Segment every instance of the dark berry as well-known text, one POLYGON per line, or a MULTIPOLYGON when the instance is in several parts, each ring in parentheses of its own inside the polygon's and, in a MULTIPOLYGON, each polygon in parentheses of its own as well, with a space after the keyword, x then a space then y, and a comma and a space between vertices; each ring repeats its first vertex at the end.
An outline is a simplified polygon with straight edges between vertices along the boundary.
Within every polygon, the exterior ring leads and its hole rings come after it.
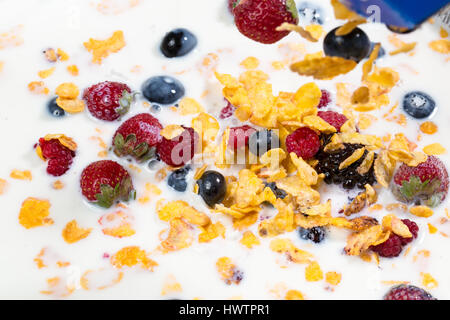
POLYGON ((182 192, 186 191, 187 185, 186 177, 190 170, 190 166, 186 166, 186 167, 181 168, 174 171, 169 175, 168 180, 168 185, 177 191, 182 192))
POLYGON ((313 130, 307 127, 301 127, 296 130, 292 133, 287 136, 286 141, 286 148, 289 153, 294 152, 297 156, 306 160, 310 159, 314 157, 318 151, 320 147, 320 140, 318 134, 313 130))
MULTIPOLYGON (((383 47, 380 47, 377 58, 375 59, 378 59, 384 56, 385 56, 386 53, 383 47)), ((366 57, 366 58, 370 58, 369 57, 372 52, 374 48, 376 43, 372 42, 370 44, 370 48, 369 52, 366 57)))
POLYGON ((315 227, 308 229, 300 227, 299 226, 298 230, 300 238, 301 238, 305 240, 310 240, 316 243, 319 243, 324 240, 325 236, 326 236, 326 232, 324 227, 315 227))
POLYGON ((224 176, 220 173, 216 171, 208 170, 210 171, 205 171, 201 177, 197 182, 199 188, 198 190, 199 194, 203 199, 208 206, 212 207, 216 204, 221 202, 225 196, 226 190, 226 182, 224 176))
POLYGON ((143 85, 142 88, 142 92, 145 98, 152 102, 161 104, 165 105, 174 103, 184 96, 185 92, 185 88, 178 80, 168 76, 157 76, 149 78, 143 85))
POLYGON ((304 23, 307 24, 323 24, 324 15, 322 9, 316 5, 312 3, 308 2, 303 2, 298 5, 299 16, 299 20, 304 23))
POLYGON ((269 187, 275 195, 276 197, 277 198, 283 199, 287 196, 287 192, 285 190, 278 188, 275 182, 271 182, 269 183, 265 183, 265 187, 269 187))
POLYGON ((55 103, 57 98, 56 97, 52 99, 47 103, 47 108, 49 113, 54 117, 60 118, 61 117, 65 116, 65 111, 55 103))
POLYGON ((272 149, 279 148, 280 144, 279 137, 271 130, 263 129, 252 134, 249 139, 249 149, 254 155, 259 156, 263 155, 268 151, 272 149))
POLYGON ((335 28, 327 34, 324 40, 323 45, 324 51, 327 56, 335 56, 340 57, 358 62, 365 58, 370 50, 370 41, 367 35, 360 28, 356 28, 348 34, 343 36, 337 36, 335 33, 338 28, 335 28))
POLYGON ((322 135, 322 147, 316 155, 315 157, 318 161, 316 169, 318 173, 323 173, 325 176, 324 181, 328 184, 336 184, 341 185, 348 190, 356 188, 364 189, 365 184, 373 185, 376 181, 374 174, 374 167, 372 165, 368 172, 362 175, 357 172, 357 169, 367 155, 367 151, 365 151, 363 156, 356 162, 344 169, 339 169, 340 163, 352 155, 354 151, 364 146, 363 145, 355 144, 344 144, 344 148, 336 152, 326 152, 322 149, 328 144, 331 135, 322 135))
POLYGON ((322 95, 318 106, 319 109, 328 106, 331 101, 331 93, 326 90, 321 90, 322 95))
POLYGON ((410 285, 400 284, 402 285, 395 286, 390 289, 384 297, 384 300, 438 300, 430 294, 424 290, 416 286, 410 285))
POLYGON ((197 44, 197 40, 196 36, 186 29, 180 28, 171 31, 165 35, 160 46, 160 50, 166 57, 171 58, 184 56, 193 50, 197 44))
POLYGON ((436 104, 434 100, 427 94, 419 91, 414 91, 416 92, 411 92, 405 95, 403 99, 403 108, 406 113, 413 117, 418 119, 422 119, 431 116, 435 110, 436 104))

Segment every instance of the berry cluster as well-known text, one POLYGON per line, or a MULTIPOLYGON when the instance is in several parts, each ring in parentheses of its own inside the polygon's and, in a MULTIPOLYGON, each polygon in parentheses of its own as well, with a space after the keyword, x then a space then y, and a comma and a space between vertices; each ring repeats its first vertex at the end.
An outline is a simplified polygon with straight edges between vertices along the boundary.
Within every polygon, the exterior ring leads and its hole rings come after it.
POLYGON ((47 173, 54 176, 60 176, 68 171, 72 163, 75 156, 75 152, 66 147, 62 145, 58 139, 47 140, 43 138, 39 138, 39 146, 41 149, 44 159, 48 160, 47 169, 47 173))

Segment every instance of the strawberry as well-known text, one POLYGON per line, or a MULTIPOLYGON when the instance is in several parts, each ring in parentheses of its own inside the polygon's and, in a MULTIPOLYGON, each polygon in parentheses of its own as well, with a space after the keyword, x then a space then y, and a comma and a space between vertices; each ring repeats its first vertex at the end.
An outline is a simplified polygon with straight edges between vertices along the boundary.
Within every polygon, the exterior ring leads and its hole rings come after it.
POLYGON ((150 114, 144 113, 135 116, 125 121, 116 131, 113 138, 113 147, 116 155, 121 156, 131 155, 136 159, 140 161, 148 160, 154 156, 157 144, 161 141, 161 137, 159 133, 162 128, 162 126, 158 120, 150 114))
POLYGON ((427 160, 415 167, 410 167, 405 164, 402 165, 395 173, 392 185, 392 192, 398 200, 407 203, 420 203, 432 207, 439 205, 447 196, 449 185, 449 179, 447 169, 440 159, 434 156, 429 156, 427 160))
POLYGON ((84 90, 83 97, 87 105, 89 112, 96 118, 101 120, 112 121, 116 120, 128 112, 135 95, 131 93, 131 89, 124 83, 106 81, 104 82, 98 83, 84 90))
POLYGON ((228 0, 228 8, 231 14, 232 13, 233 15, 234 8, 239 4, 239 0, 228 0))
POLYGON ((108 160, 100 160, 102 161, 93 162, 84 169, 81 175, 80 184, 82 193, 89 201, 94 202, 100 206, 106 208, 108 208, 112 206, 116 200, 120 200, 127 201, 135 198, 136 193, 133 187, 132 180, 129 174, 121 165, 114 161, 108 160))
POLYGON ((241 0, 237 6, 233 10, 236 26, 241 33, 247 37, 255 41, 266 44, 274 43, 278 41, 289 34, 289 31, 278 31, 275 29, 285 22, 293 24, 299 24, 298 12, 294 0, 241 0))
POLYGON ((194 156, 196 147, 199 140, 198 134, 194 130, 194 129, 182 126, 186 130, 178 136, 170 140, 163 137, 162 138, 157 147, 157 152, 161 160, 167 164, 174 167, 182 166, 191 160, 194 156))
POLYGON ((47 173, 54 176, 60 176, 68 171, 72 163, 75 156, 75 152, 66 147, 62 145, 58 139, 47 140, 43 138, 39 138, 39 146, 43 159, 48 160, 47 169, 47 173))

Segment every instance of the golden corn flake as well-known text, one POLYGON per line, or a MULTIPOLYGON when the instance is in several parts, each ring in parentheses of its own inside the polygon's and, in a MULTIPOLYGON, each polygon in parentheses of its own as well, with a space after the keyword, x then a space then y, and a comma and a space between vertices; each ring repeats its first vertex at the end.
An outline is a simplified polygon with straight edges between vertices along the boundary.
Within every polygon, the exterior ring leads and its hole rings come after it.
POLYGON ((285 191, 289 194, 293 196, 296 204, 300 207, 308 207, 314 205, 320 204, 320 193, 309 186, 304 182, 302 178, 297 175, 295 176, 291 176, 281 179, 277 181, 277 186, 285 191))
POLYGON ((200 227, 201 232, 198 237, 198 239, 199 243, 208 242, 220 236, 225 239, 225 228, 222 223, 218 222, 216 223, 210 223, 206 226, 202 227, 200 227))
POLYGON ((103 59, 107 57, 112 53, 118 52, 120 50, 124 47, 126 43, 125 44, 124 36, 122 31, 115 31, 111 37, 105 40, 97 40, 90 38, 88 42, 84 42, 84 46, 88 51, 92 53, 92 62, 94 63, 101 64, 103 59))
POLYGON ((0 195, 4 194, 7 186, 7 181, 3 179, 0 178, 0 195))
POLYGON ((420 126, 420 131, 426 134, 432 135, 438 131, 438 128, 436 124, 435 124, 431 121, 425 121, 427 122, 423 122, 420 126))
POLYGON ((169 140, 173 139, 173 138, 177 137, 183 133, 185 129, 182 126, 174 124, 171 124, 166 126, 160 131, 160 135, 169 140))
POLYGON ((218 271, 220 275, 222 280, 228 285, 235 284, 239 284, 242 279, 242 271, 238 270, 236 266, 233 262, 229 257, 222 257, 217 260, 216 265, 217 271, 218 271))
POLYGON ((302 37, 307 40, 312 42, 316 42, 319 40, 318 39, 314 37, 311 33, 304 28, 298 25, 285 22, 276 28, 276 31, 293 31, 297 33, 302 37))
POLYGON ((366 206, 366 205, 369 206, 377 201, 377 195, 375 190, 368 184, 365 185, 366 191, 359 194, 354 198, 350 204, 344 208, 344 215, 349 216, 353 214, 361 212, 366 206))
POLYGON ((303 118, 303 123, 307 126, 311 128, 319 131, 323 133, 328 134, 334 133, 336 132, 336 128, 318 116, 314 115, 310 115, 312 116, 307 116, 303 118))
POLYGON ((202 112, 204 112, 204 108, 194 99, 193 98, 185 97, 179 103, 178 112, 182 115, 187 115, 196 114, 202 112))
POLYGON ((205 214, 196 210, 192 207, 186 202, 181 200, 177 200, 168 203, 158 210, 157 210, 159 218, 164 221, 169 221, 173 219, 180 218, 184 218, 190 223, 200 226, 204 226, 208 225, 211 221, 209 217, 205 214))
POLYGON ((62 235, 65 241, 70 244, 77 242, 85 238, 91 233, 92 229, 92 228, 80 228, 76 220, 72 220, 66 225, 62 232, 62 235))
POLYGON ((312 282, 319 281, 323 279, 323 273, 321 269, 319 264, 315 261, 314 261, 310 263, 309 263, 307 267, 305 269, 305 279, 310 282, 312 282))
POLYGON ((51 205, 48 200, 43 200, 31 197, 25 199, 20 210, 19 217, 19 223, 27 229, 40 226, 49 225, 53 224, 53 219, 49 218, 49 210, 51 205))
POLYGON ((374 245, 385 239, 387 240, 384 235, 383 229, 381 225, 376 225, 366 229, 361 232, 351 234, 348 238, 346 248, 345 246, 345 251, 347 255, 353 255, 357 256, 365 251, 372 245, 374 245))
POLYGON ((383 146, 382 142, 380 138, 374 135, 370 135, 360 134, 355 132, 349 133, 344 132, 340 134, 340 137, 344 143, 361 144, 365 145, 370 150, 382 148, 383 146))
POLYGON ((83 100, 77 99, 69 99, 58 97, 56 100, 56 104, 60 107, 67 112, 72 114, 79 113, 83 111, 85 107, 85 103, 83 100))
POLYGON ((57 55, 60 61, 67 61, 69 59, 69 55, 64 51, 62 49, 58 48, 57 51, 57 55))
MULTIPOLYGON (((303 85, 298 89, 292 98, 296 108, 302 109, 301 116, 313 115, 317 114, 316 108, 320 101, 321 96, 322 96, 320 88, 314 82, 310 82, 303 85)), ((296 119, 291 117, 290 121, 296 119)), ((291 97, 287 96, 285 97, 288 99, 291 97)), ((282 97, 280 94, 279 98, 281 99, 282 97)))
POLYGON ((251 57, 253 56, 249 57, 248 57, 242 61, 240 65, 246 69, 256 69, 259 65, 259 60, 255 57, 251 57))
POLYGON ((259 245, 260 243, 259 239, 250 231, 245 231, 243 234, 242 238, 240 241, 240 243, 250 249, 254 246, 259 245))
POLYGON ((123 211, 120 210, 115 212, 106 214, 100 218, 99 223, 103 226, 102 232, 106 235, 119 238, 132 236, 136 233, 132 226, 130 222, 131 217, 123 211))
POLYGON ((192 128, 198 133, 202 140, 203 151, 207 151, 212 150, 210 145, 215 145, 214 143, 220 128, 218 121, 213 117, 205 112, 201 112, 198 116, 192 119, 191 124, 192 128))
POLYGON ((446 54, 450 53, 450 40, 444 39, 440 39, 442 40, 436 40, 429 43, 429 47, 433 50, 439 53, 446 54))
POLYGON ((409 209, 409 212, 414 215, 419 217, 423 217, 427 218, 432 216, 434 213, 434 211, 430 208, 426 206, 414 206, 409 209))
POLYGON ((354 92, 351 98, 351 101, 353 104, 368 103, 370 99, 370 93, 369 88, 365 86, 361 86, 354 92))
POLYGON ((123 223, 116 227, 102 229, 102 232, 106 235, 115 237, 119 238, 132 236, 136 233, 130 223, 123 223))
POLYGON ((369 151, 363 161, 357 169, 357 171, 360 175, 364 175, 365 174, 369 171, 373 164, 375 155, 374 151, 369 151))
POLYGON ((414 50, 417 44, 417 42, 412 42, 414 43, 404 43, 401 47, 396 50, 390 52, 390 55, 396 55, 402 53, 406 53, 411 51, 414 50))
POLYGON ((70 150, 75 151, 77 150, 77 145, 75 141, 71 138, 66 136, 63 134, 46 134, 48 135, 44 136, 44 140, 48 141, 53 139, 57 139, 61 144, 62 145, 66 147, 70 150))
POLYGON ((333 6, 335 18, 341 20, 348 20, 359 19, 360 17, 358 14, 350 10, 343 4, 338 0, 331 0, 331 5, 333 6))
POLYGON ((310 59, 305 60, 297 62, 291 65, 291 70, 301 75, 308 76, 312 76, 316 79, 321 80, 331 79, 339 75, 347 73, 351 71, 356 67, 357 63, 352 60, 347 60, 343 58, 339 57, 332 57, 326 56, 326 57, 310 59))
POLYGON ((278 238, 271 241, 270 245, 270 249, 275 252, 285 255, 288 260, 297 263, 307 263, 311 262, 313 255, 306 251, 301 250, 295 247, 294 243, 289 239, 282 239, 278 238))
POLYGON ((248 228, 254 224, 258 221, 259 214, 257 210, 256 212, 251 213, 244 216, 240 218, 233 218, 233 226, 235 229, 240 231, 248 228))
POLYGON ((366 19, 355 19, 349 21, 340 27, 335 31, 335 35, 339 36, 343 36, 348 34, 352 32, 357 26, 363 24, 367 22, 366 19))
POLYGON ((423 148, 424 153, 428 155, 441 155, 446 153, 446 149, 439 143, 434 143, 429 145, 428 145, 423 148))
POLYGON ((125 266, 130 267, 134 266, 139 265, 143 268, 148 270, 153 271, 153 268, 158 265, 156 262, 149 258, 145 250, 141 249, 137 246, 129 246, 123 248, 117 252, 112 256, 110 260, 111 264, 117 268, 121 268, 125 266))
POLYGON ((433 289, 437 287, 438 285, 438 281, 431 276, 431 274, 427 273, 421 273, 422 281, 422 285, 428 289, 433 289))
POLYGON ((411 238, 412 234, 409 229, 407 225, 403 223, 403 221, 394 215, 390 214, 383 217, 382 224, 384 230, 388 230, 404 238, 411 238))
POLYGON ((325 278, 326 282, 330 284, 335 286, 339 284, 341 280, 342 276, 341 273, 335 272, 328 272, 325 274, 325 278))
POLYGON ((192 227, 181 219, 179 218, 175 218, 170 221, 170 227, 167 236, 165 240, 161 241, 161 248, 163 252, 175 251, 183 249, 189 247, 193 242, 193 238, 192 227))
POLYGON ((305 26, 305 30, 311 34, 313 38, 318 39, 320 39, 323 35, 325 32, 323 27, 319 24, 313 24, 305 26))
POLYGON ((364 147, 363 147, 356 150, 347 158, 342 162, 341 162, 339 166, 339 170, 345 169, 357 161, 364 155, 365 149, 364 147))
POLYGON ((28 84, 28 90, 35 94, 47 94, 51 91, 44 85, 46 84, 42 81, 33 81, 28 84))
POLYGON ((377 84, 383 88, 393 88, 399 80, 400 78, 398 73, 394 70, 390 68, 375 68, 374 72, 369 75, 366 80, 371 83, 373 83, 377 84))
POLYGON ((58 86, 55 90, 56 95, 57 95, 62 98, 70 99, 74 99, 78 97, 79 93, 79 91, 78 87, 74 84, 70 82, 68 83, 63 83, 58 86))
POLYGON ((70 66, 66 66, 68 67, 66 68, 69 73, 73 76, 78 76, 79 72, 79 70, 77 66, 75 65, 68 65, 70 66))
POLYGON ((22 171, 15 169, 11 171, 10 176, 11 178, 21 180, 27 180, 31 181, 32 179, 32 175, 31 171, 27 170, 22 171))
POLYGON ((182 287, 181 285, 172 274, 165 279, 161 293, 162 296, 166 295, 171 294, 182 292, 182 287))
POLYGON ((305 184, 309 186, 314 185, 316 185, 318 181, 318 175, 316 171, 306 162, 300 157, 298 157, 295 153, 291 152, 290 155, 291 160, 297 169, 297 174, 305 184))
POLYGON ((47 61, 51 62, 55 62, 57 61, 57 57, 56 52, 54 49, 50 48, 43 51, 44 55, 47 61))
POLYGON ((435 234, 438 230, 436 227, 429 223, 428 222, 428 227, 430 235, 431 234, 435 234))
POLYGON ((285 232, 290 232, 294 230, 295 226, 293 206, 291 203, 287 204, 283 201, 281 199, 277 199, 274 205, 278 212, 276 216, 271 219, 263 220, 258 227, 258 232, 260 236, 265 237, 272 237, 276 236, 285 232))
POLYGON ((43 79, 44 79, 52 75, 54 72, 56 68, 54 67, 44 70, 38 72, 38 76, 43 79))
POLYGON ((288 290, 285 296, 285 300, 304 300, 304 296, 303 295, 300 291, 296 290, 288 290))

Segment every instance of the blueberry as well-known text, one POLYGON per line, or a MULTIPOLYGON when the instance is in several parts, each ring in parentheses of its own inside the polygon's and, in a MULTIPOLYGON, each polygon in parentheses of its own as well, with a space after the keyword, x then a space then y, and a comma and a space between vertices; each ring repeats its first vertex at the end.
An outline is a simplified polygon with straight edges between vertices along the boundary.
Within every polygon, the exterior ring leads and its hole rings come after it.
POLYGON ((197 182, 199 188, 198 191, 201 197, 202 197, 206 204, 212 207, 216 204, 221 202, 225 196, 226 190, 226 182, 224 176, 220 173, 216 171, 211 170, 205 171, 201 177, 197 182))
MULTIPOLYGON (((383 47, 381 46, 379 50, 379 52, 377 58, 377 59, 382 57, 385 56, 386 53, 383 47)), ((370 58, 369 57, 372 52, 374 48, 376 43, 372 42, 370 44, 370 48, 368 53, 366 57, 366 58, 370 58)))
POLYGON ((358 62, 367 56, 370 50, 370 41, 368 37, 364 31, 359 28, 355 28, 353 31, 346 35, 342 36, 336 36, 335 31, 339 28, 335 28, 327 34, 324 40, 323 45, 324 51, 327 56, 335 56, 340 57, 358 62))
POLYGON ((287 192, 282 189, 278 188, 275 182, 271 182, 269 183, 265 183, 265 186, 270 188, 273 192, 275 194, 276 198, 284 199, 287 195, 287 192))
POLYGON ((168 76, 156 76, 150 78, 146 80, 142 87, 142 91, 145 98, 152 102, 161 104, 165 105, 174 103, 184 96, 185 92, 184 86, 178 80, 168 76))
POLYGON ((186 166, 186 167, 181 168, 174 171, 169 175, 168 180, 168 185, 177 191, 182 192, 186 191, 187 187, 186 175, 188 174, 190 170, 190 166, 186 166))
POLYGON ((271 130, 263 129, 252 134, 249 139, 249 149, 254 155, 259 156, 263 155, 263 154, 272 149, 279 148, 280 146, 280 141, 278 136, 271 130))
POLYGON ((160 46, 160 49, 164 55, 169 58, 179 57, 183 56, 187 54, 194 49, 197 44, 197 40, 196 36, 186 29, 181 28, 179 29, 175 29, 171 31, 165 35, 160 46))
POLYGON ((65 116, 65 111, 56 104, 56 100, 57 98, 55 97, 48 102, 47 107, 48 110, 50 114, 54 117, 61 117, 65 116))
POLYGON ((322 9, 316 5, 308 2, 302 2, 302 3, 298 5, 299 17, 300 15, 300 21, 304 22, 307 24, 323 24, 323 18, 324 14, 322 9))
POLYGON ((325 228, 323 227, 315 227, 308 229, 300 227, 299 226, 298 230, 300 238, 304 239, 305 240, 310 240, 316 243, 320 243, 325 238, 326 234, 325 228))
POLYGON ((417 91, 407 93, 403 99, 403 108, 407 114, 413 117, 418 119, 422 119, 430 116, 434 111, 436 107, 436 103, 428 94, 417 91))

